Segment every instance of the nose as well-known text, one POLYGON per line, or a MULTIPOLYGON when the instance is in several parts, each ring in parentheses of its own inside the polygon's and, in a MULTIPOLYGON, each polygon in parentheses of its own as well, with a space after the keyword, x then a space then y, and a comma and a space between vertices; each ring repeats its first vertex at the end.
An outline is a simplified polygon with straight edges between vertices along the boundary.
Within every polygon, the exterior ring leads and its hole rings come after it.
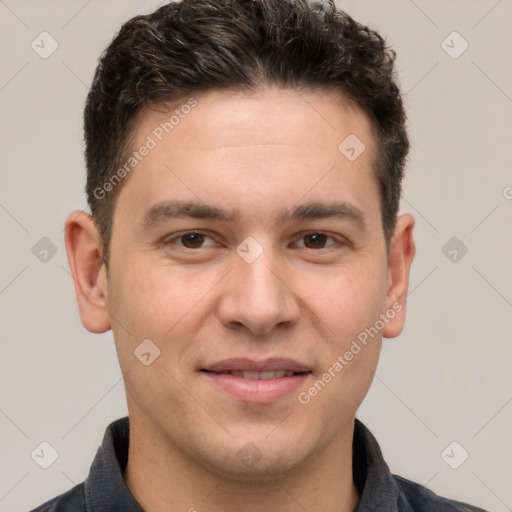
POLYGON ((224 285, 218 308, 220 319, 224 326, 231 329, 246 330, 255 335, 268 335, 274 328, 290 328, 298 321, 300 313, 299 300, 293 291, 293 285, 290 272, 285 272, 285 266, 280 264, 272 250, 266 249, 256 260, 249 263, 234 253, 234 267, 228 275, 224 285))

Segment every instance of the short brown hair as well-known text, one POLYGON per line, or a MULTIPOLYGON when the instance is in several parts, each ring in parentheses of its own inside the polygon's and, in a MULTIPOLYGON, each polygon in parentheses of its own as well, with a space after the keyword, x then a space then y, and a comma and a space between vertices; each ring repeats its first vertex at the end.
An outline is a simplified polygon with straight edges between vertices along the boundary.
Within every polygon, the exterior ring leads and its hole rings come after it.
POLYGON ((86 191, 90 208, 102 239, 104 262, 108 264, 115 200, 122 185, 114 187, 106 194, 98 194, 123 163, 129 149, 138 113, 147 105, 163 103, 216 89, 231 88, 249 92, 263 85, 317 90, 330 89, 339 90, 368 116, 376 134, 378 153, 375 166, 381 201, 382 223, 387 243, 393 235, 399 206, 402 179, 409 146, 405 125, 406 118, 399 90, 394 80, 393 70, 395 55, 378 33, 356 22, 331 1, 283 0, 184 0, 170 3, 147 15, 137 16, 126 22, 101 56, 87 100, 84 113, 85 151, 87 170, 86 191))

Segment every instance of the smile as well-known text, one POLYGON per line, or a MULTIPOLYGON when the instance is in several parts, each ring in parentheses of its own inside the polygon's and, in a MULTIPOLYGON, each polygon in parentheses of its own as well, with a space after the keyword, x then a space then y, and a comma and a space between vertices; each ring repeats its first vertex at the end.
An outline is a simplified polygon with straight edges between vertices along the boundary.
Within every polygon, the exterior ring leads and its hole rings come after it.
POLYGON ((242 371, 232 370, 234 371, 218 372, 213 372, 215 373, 232 375, 236 377, 242 378, 246 380, 262 380, 279 379, 285 377, 289 377, 300 374, 292 371, 293 370, 287 370, 265 371, 260 372, 254 371, 242 371))
POLYGON ((232 359, 223 361, 210 365, 206 368, 201 369, 200 373, 208 378, 208 382, 212 383, 217 389, 237 399, 245 402, 260 403, 275 402, 285 398, 300 387, 312 372, 304 365, 290 359, 276 358, 258 362, 247 359, 232 359))

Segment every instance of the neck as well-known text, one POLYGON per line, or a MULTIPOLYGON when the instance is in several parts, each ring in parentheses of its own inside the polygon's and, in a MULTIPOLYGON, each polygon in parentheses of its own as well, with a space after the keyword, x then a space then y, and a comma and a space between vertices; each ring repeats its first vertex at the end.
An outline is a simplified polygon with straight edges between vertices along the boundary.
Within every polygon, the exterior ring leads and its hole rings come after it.
POLYGON ((166 512, 170 510, 181 510, 191 512, 233 512, 241 510, 245 512, 258 512, 270 510, 279 510, 285 512, 331 512, 335 510, 341 512, 352 512, 359 501, 359 495, 352 479, 352 451, 353 423, 320 453, 314 454, 298 468, 284 474, 266 474, 257 479, 240 479, 233 475, 224 475, 211 471, 176 449, 162 436, 144 427, 130 417, 130 439, 128 463, 124 475, 125 482, 132 495, 146 512, 166 512))

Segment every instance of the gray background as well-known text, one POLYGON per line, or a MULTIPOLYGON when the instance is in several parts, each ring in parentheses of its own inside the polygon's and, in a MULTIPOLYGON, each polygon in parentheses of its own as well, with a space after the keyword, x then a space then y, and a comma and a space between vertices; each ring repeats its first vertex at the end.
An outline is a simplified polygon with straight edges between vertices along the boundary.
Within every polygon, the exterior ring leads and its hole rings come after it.
MULTIPOLYGON (((412 148, 402 208, 416 216, 417 257, 413 264, 406 330, 398 339, 384 341, 382 357, 372 389, 357 415, 376 435, 393 472, 427 485, 436 492, 479 505, 493 511, 512 510, 512 380, 510 330, 512 326, 511 147, 512 136, 511 1, 354 0, 337 2, 352 15, 382 32, 397 52, 399 79, 406 94, 412 148), (456 469, 449 467, 460 462, 464 448, 470 457, 456 469), (456 59, 464 41, 452 31, 457 31, 470 47, 456 59), (454 440, 459 444, 443 458, 441 454, 454 440), (442 248, 454 236, 460 245, 442 248), (462 257, 461 243, 469 250, 462 257)), ((107 423, 127 413, 123 387, 111 333, 91 335, 80 322, 63 242, 63 223, 70 210, 85 207, 81 122, 83 104, 99 54, 126 18, 151 11, 163 2, 141 1, 0 0, 2 68, 0 73, 1 161, 0 221, 2 229, 0 280, 1 324, 0 395, 0 431, 1 447, 0 510, 24 511, 84 480, 107 423), (30 456, 43 440, 51 443, 59 457, 48 469, 42 469, 30 456), (30 47, 33 40, 42 47, 40 32, 48 31, 60 46, 45 60, 30 47), (57 254, 48 253, 44 262, 38 241, 45 236, 56 246, 57 254)), ((46 38, 45 51, 52 47, 46 38)))

